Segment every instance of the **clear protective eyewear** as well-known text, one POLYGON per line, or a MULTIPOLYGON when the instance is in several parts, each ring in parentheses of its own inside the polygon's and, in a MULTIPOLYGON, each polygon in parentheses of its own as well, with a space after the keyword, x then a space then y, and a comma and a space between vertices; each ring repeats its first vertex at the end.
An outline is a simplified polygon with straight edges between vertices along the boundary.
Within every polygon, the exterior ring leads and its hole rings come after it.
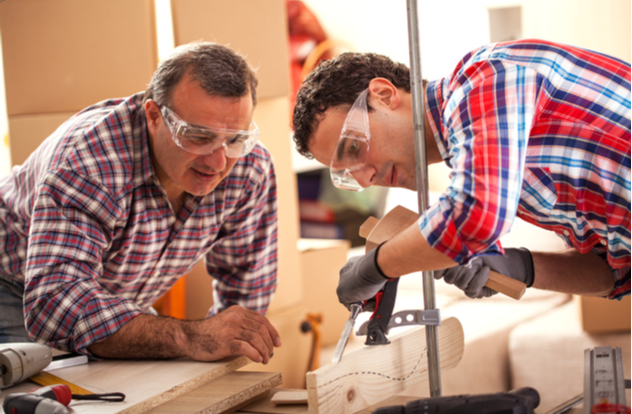
POLYGON ((184 150, 195 154, 204 155, 210 154, 223 146, 227 157, 236 158, 247 155, 255 146, 259 137, 260 132, 254 121, 252 121, 249 130, 235 130, 231 129, 195 126, 188 123, 183 120, 165 105, 161 105, 161 111, 162 115, 175 143, 184 150))
POLYGON ((370 136, 367 101, 368 88, 359 94, 348 114, 343 125, 340 136, 333 155, 330 167, 330 171, 332 182, 336 188, 351 191, 361 191, 364 189, 353 176, 352 173, 359 170, 366 164, 369 150, 370 136))

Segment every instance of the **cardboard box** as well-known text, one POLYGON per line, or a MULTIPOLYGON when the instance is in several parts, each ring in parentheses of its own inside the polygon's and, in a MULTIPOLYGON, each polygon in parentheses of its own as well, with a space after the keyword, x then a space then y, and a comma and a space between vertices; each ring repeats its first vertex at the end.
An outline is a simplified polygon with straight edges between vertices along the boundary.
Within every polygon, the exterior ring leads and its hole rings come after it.
POLYGON ((87 106, 105 99, 127 96, 145 89, 158 63, 155 24, 154 0, 116 0, 100 1, 66 0, 44 1, 36 0, 0 1, 0 23, 8 115, 36 114, 66 112, 76 112, 87 106))
POLYGON ((259 99, 289 95, 290 86, 287 17, 284 0, 234 0, 230 1, 220 0, 171 0, 175 44, 180 45, 199 40, 216 42, 228 46, 242 54, 257 71, 259 83, 257 90, 259 99))
POLYGON ((630 332, 631 328, 631 297, 627 296, 620 300, 611 300, 599 297, 576 296, 575 299, 578 305, 582 329, 586 332, 593 334, 599 334, 621 332, 630 332))
POLYGON ((279 223, 278 238, 278 285, 276 293, 269 310, 276 311, 300 304, 303 298, 303 279, 301 275, 301 266, 297 243, 299 236, 299 220, 296 175, 292 170, 291 159, 291 148, 286 140, 290 133, 289 108, 289 97, 283 97, 260 99, 254 113, 254 118, 261 131, 260 140, 270 152, 273 158, 277 181, 278 219, 279 223))
POLYGON ((349 316, 349 311, 338 301, 336 290, 338 285, 340 269, 346 264, 350 243, 346 240, 334 240, 302 239, 298 243, 301 254, 303 282, 303 304, 309 312, 317 312, 322 314, 321 335, 323 347, 337 344, 344 325, 349 316))
POLYGON ((64 113, 57 113, 33 115, 19 115, 9 116, 8 120, 11 163, 13 165, 21 165, 36 148, 64 122, 75 114, 72 112, 66 112, 64 113))
POLYGON ((186 285, 185 289, 186 305, 186 319, 193 320, 204 319, 213 304, 213 278, 208 274, 203 260, 196 264, 192 270, 186 276, 186 285))

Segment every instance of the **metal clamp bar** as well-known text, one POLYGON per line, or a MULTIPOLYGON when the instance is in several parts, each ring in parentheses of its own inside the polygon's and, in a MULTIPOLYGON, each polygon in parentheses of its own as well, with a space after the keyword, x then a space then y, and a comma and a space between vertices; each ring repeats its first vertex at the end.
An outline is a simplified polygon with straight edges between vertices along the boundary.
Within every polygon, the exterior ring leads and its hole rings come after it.
MULTIPOLYGON (((415 139, 418 201, 420 214, 428 208, 428 179, 425 140, 425 113, 423 101, 423 81, 421 69, 417 0, 407 0, 410 65, 411 69, 410 76, 413 110, 414 131, 415 139)), ((426 330, 426 337, 428 353, 428 370, 430 393, 431 397, 441 397, 441 386, 437 327, 430 325, 426 330)), ((436 309, 433 272, 424 271, 423 276, 424 304, 426 310, 436 309)))

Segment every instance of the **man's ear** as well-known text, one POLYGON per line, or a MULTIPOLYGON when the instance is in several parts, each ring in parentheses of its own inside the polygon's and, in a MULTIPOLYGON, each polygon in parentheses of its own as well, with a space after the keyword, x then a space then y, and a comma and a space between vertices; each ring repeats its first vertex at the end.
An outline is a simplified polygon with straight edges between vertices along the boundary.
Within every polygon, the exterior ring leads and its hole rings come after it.
POLYGON ((158 126, 161 116, 160 109, 155 101, 150 99, 145 102, 144 106, 145 110, 147 125, 150 134, 155 135, 157 132, 158 126))
POLYGON ((401 98, 399 90, 387 79, 379 77, 372 79, 369 84, 369 92, 372 102, 378 102, 386 106, 391 109, 395 109, 401 104, 401 98))

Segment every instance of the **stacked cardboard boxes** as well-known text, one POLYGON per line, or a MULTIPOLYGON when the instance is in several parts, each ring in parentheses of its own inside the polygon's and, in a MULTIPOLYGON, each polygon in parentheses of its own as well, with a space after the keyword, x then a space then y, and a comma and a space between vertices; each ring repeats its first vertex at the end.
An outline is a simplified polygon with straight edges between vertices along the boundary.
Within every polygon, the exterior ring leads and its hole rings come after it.
POLYGON ((16 1, 0 2, 0 29, 2 33, 2 45, 11 155, 13 165, 21 164, 36 147, 64 121, 73 114, 90 105, 105 99, 127 96, 145 89, 157 64, 154 0, 115 0, 104 2, 87 2, 79 0, 59 0, 48 2, 33 0, 16 1))

